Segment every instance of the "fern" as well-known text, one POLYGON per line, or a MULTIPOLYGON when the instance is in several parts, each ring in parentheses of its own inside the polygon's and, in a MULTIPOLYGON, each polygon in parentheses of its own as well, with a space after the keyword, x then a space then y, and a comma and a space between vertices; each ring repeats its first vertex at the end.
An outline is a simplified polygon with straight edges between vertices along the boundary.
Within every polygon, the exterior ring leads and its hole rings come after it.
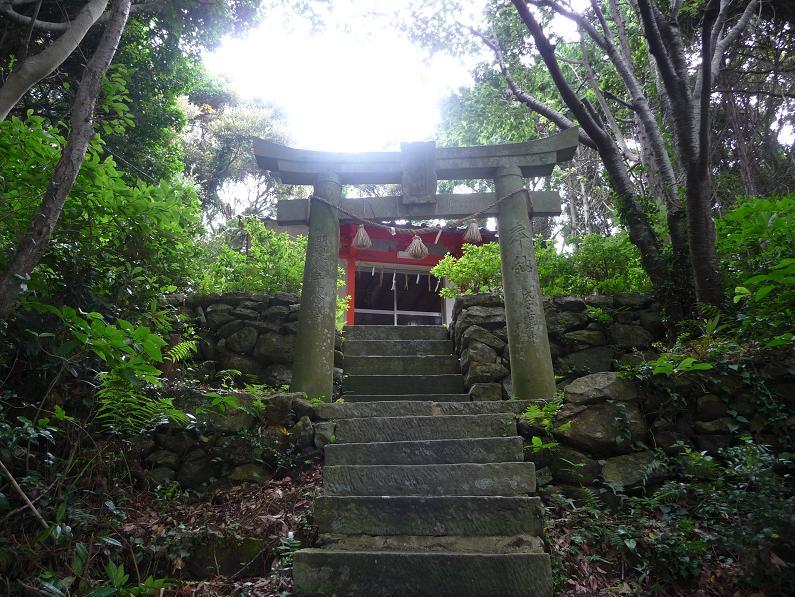
POLYGON ((194 340, 186 340, 177 344, 169 349, 166 354, 165 359, 171 363, 175 363, 184 361, 194 354, 197 350, 198 343, 194 340))

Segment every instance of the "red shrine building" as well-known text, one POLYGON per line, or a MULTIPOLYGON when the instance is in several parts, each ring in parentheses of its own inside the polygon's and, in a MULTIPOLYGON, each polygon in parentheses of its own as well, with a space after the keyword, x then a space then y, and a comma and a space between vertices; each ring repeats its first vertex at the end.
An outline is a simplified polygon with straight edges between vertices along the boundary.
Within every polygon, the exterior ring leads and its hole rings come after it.
MULTIPOLYGON (((464 231, 451 230, 442 232, 437 241, 438 231, 430 232, 420 235, 429 252, 428 256, 422 259, 414 259, 405 250, 413 238, 405 235, 392 235, 389 230, 377 227, 365 226, 366 231, 372 242, 369 248, 357 248, 352 243, 359 225, 352 223, 341 223, 340 228, 340 254, 341 266, 346 270, 346 285, 343 292, 351 297, 347 317, 348 325, 436 325, 449 322, 452 311, 452 301, 443 299, 438 294, 444 282, 430 274, 430 270, 448 253, 459 256, 464 242, 464 231)), ((494 241, 494 233, 481 230, 484 242, 494 241)))
MULTIPOLYGON (((405 251, 413 238, 404 234, 391 234, 389 230, 372 226, 364 226, 372 244, 368 249, 355 247, 353 241, 359 225, 354 223, 340 223, 340 266, 345 270, 345 284, 340 290, 341 296, 351 296, 346 317, 347 325, 436 325, 450 322, 453 301, 440 298, 439 291, 446 282, 433 276, 429 271, 448 253, 460 257, 465 230, 444 230, 437 240, 438 231, 420 234, 421 238, 428 250, 428 256, 422 259, 413 258, 405 251)), ((267 225, 277 231, 293 234, 308 234, 306 225, 278 226, 274 220, 266 220, 267 225)), ((496 240, 496 233, 480 228, 483 243, 496 240)))

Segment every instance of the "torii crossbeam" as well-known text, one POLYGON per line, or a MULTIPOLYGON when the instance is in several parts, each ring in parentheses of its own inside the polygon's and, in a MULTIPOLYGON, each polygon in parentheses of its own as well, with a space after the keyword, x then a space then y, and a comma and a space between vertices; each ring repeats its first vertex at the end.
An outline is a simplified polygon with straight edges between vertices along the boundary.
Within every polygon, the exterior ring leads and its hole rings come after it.
POLYGON ((532 242, 529 216, 548 216, 560 214, 560 198, 556 192, 516 193, 525 186, 523 178, 549 176, 556 164, 572 159, 578 145, 578 129, 573 128, 543 139, 514 144, 438 149, 433 142, 403 143, 399 152, 339 153, 295 149, 256 138, 253 144, 259 167, 272 172, 286 184, 314 185, 314 194, 333 204, 307 200, 278 201, 277 220, 280 225, 309 223, 309 233, 291 389, 316 397, 332 397, 337 257, 339 249, 339 221, 352 221, 343 211, 371 221, 392 220, 458 219, 476 212, 500 198, 508 197, 483 215, 497 216, 513 388, 516 399, 550 398, 556 391, 532 242), (402 195, 362 199, 341 199, 342 184, 392 184, 401 183, 402 195), (436 194, 439 180, 494 179, 496 193, 436 194))

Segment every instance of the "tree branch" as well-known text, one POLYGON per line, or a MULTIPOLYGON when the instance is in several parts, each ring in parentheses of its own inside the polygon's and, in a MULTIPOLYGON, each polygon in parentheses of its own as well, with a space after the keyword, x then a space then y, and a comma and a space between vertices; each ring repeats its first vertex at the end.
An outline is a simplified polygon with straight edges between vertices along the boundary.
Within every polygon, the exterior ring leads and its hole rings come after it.
MULTIPOLYGON (((522 90, 515 81, 506 65, 501 47, 497 40, 488 38, 485 34, 472 27, 458 22, 459 27, 464 28, 483 41, 494 53, 501 73, 507 82, 510 92, 518 101, 524 104, 531 110, 546 118, 563 130, 578 126, 563 114, 522 90)), ((591 138, 581 129, 579 135, 580 142, 595 150, 596 146, 591 138)))
MULTIPOLYGON (((36 15, 30 16, 22 14, 16 11, 14 7, 35 2, 37 0, 0 0, 0 14, 21 25, 31 26, 35 29, 52 32, 64 32, 70 29, 76 18, 70 21, 60 22, 45 21, 37 19, 36 15)), ((167 0, 152 0, 139 4, 131 5, 130 14, 143 13, 151 13, 158 12, 168 5, 167 0)), ((110 16, 110 12, 106 12, 93 24, 101 24, 106 23, 110 16)))
POLYGON ((0 120, 4 119, 13 107, 33 85, 53 72, 76 48, 89 30, 102 15, 108 3, 108 0, 90 0, 70 24, 65 32, 42 51, 24 60, 19 67, 9 75, 0 90, 0 120))

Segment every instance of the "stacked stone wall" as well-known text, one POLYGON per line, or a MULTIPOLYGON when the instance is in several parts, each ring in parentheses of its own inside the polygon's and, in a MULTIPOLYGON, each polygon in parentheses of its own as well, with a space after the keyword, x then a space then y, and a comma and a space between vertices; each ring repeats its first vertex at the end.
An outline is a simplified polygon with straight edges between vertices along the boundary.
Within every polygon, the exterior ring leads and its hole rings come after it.
MULTIPOLYGON (((518 428, 527 442, 526 459, 536 463, 539 485, 557 493, 583 486, 599 487, 608 496, 617 488, 634 490, 676 475, 676 470, 661 464, 662 454, 677 456, 685 448, 711 454, 742 442, 743 434, 775 449, 791 450, 795 442, 795 383, 795 356, 790 348, 783 350, 775 359, 758 362, 728 362, 712 370, 664 375, 618 373, 621 363, 634 364, 657 357, 653 343, 664 336, 661 318, 648 296, 618 295, 614 297, 562 297, 545 302, 549 339, 563 400, 552 420, 519 418, 518 428)), ((473 400, 495 400, 511 398, 509 357, 504 312, 500 298, 488 295, 473 295, 457 300, 450 332, 473 400)))
MULTIPOLYGON (((175 301, 197 325, 200 338, 197 358, 207 379, 211 380, 224 370, 240 371, 240 381, 268 386, 259 398, 243 392, 222 392, 225 401, 236 404, 226 409, 221 405, 212 406, 213 396, 174 387, 175 405, 189 414, 192 423, 188 427, 169 424, 161 426, 148 436, 137 441, 136 450, 144 479, 154 485, 175 481, 184 487, 194 489, 221 483, 260 482, 269 480, 277 470, 278 454, 288 454, 305 459, 312 457, 329 439, 322 423, 314 425, 314 409, 302 393, 284 393, 291 380, 291 371, 300 305, 296 294, 280 293, 270 296, 248 293, 240 293, 186 298, 175 301)), ((341 367, 341 335, 337 334, 335 363, 341 367)), ((342 369, 334 369, 337 382, 341 379, 342 369)))
MULTIPOLYGON (((544 307, 555 374, 567 381, 589 373, 616 370, 621 362, 636 362, 653 354, 652 343, 663 338, 664 330, 661 318, 650 297, 631 294, 620 294, 613 297, 600 296, 584 297, 561 297, 545 301, 544 307)), ((512 397, 509 354, 504 306, 500 298, 492 295, 480 294, 461 297, 455 301, 450 331, 470 393, 475 400, 499 399, 512 397)))

